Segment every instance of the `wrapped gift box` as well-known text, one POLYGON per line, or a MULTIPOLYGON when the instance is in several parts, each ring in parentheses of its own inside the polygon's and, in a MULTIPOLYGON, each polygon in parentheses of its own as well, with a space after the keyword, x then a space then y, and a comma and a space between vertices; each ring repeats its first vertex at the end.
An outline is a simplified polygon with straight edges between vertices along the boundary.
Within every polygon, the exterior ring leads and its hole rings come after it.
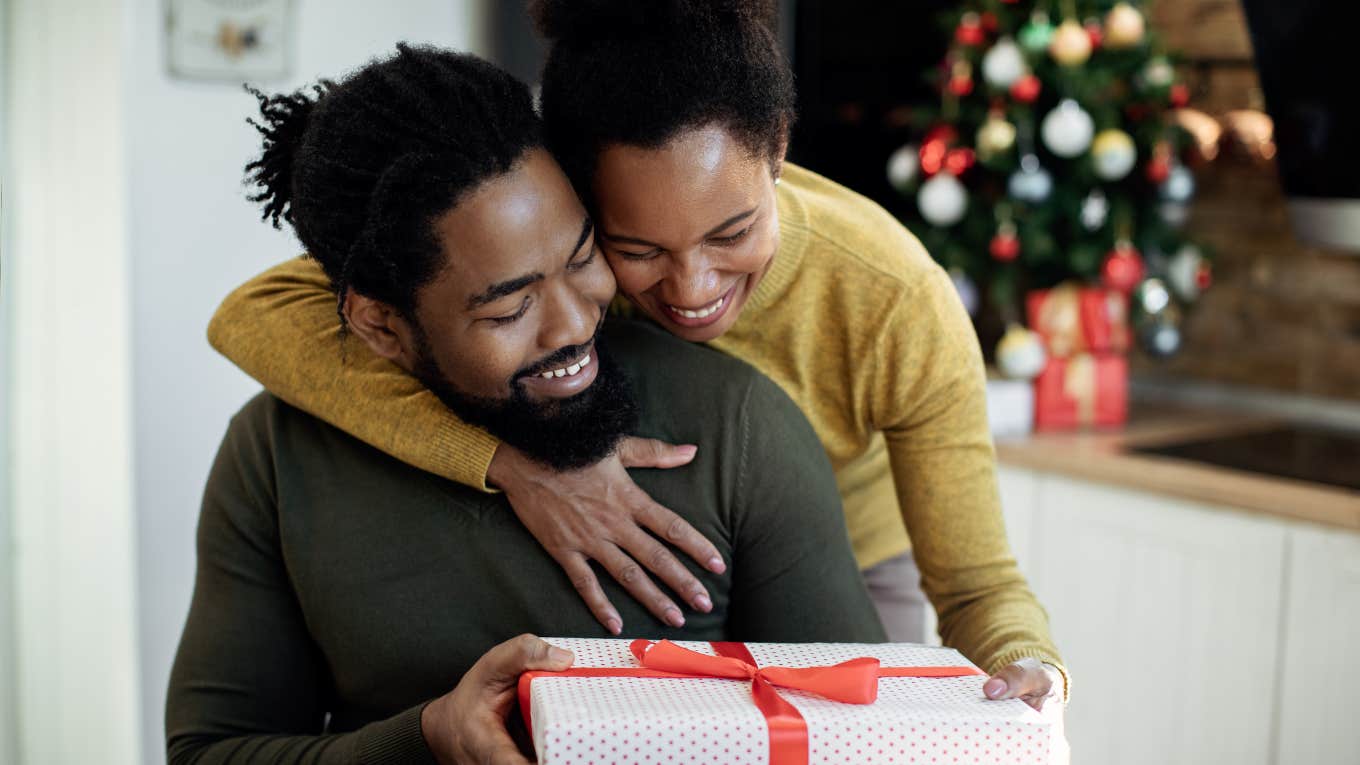
POLYGON ((526 672, 519 684, 520 705, 541 765, 580 763, 729 763, 786 765, 790 763, 860 763, 865 765, 918 762, 965 763, 1048 763, 1061 742, 1055 724, 1019 700, 988 701, 981 692, 987 676, 951 649, 909 644, 791 644, 671 642, 547 638, 550 643, 575 651, 575 663, 568 672, 526 672), (789 684, 819 691, 790 689, 789 684))
POLYGON ((1026 297, 1026 316, 1030 329, 1038 333, 1043 339, 1050 358, 1067 358, 1083 353, 1110 354, 1124 353, 1129 351, 1131 339, 1128 317, 1128 300, 1124 294, 1110 289, 1065 284, 1052 289, 1031 291, 1026 297))
POLYGON ((1044 370, 1035 380, 1035 427, 1040 430, 1065 429, 1086 426, 1116 426, 1124 424, 1127 419, 1128 399, 1128 366, 1125 356, 1080 354, 1071 358, 1051 358, 1044 370))

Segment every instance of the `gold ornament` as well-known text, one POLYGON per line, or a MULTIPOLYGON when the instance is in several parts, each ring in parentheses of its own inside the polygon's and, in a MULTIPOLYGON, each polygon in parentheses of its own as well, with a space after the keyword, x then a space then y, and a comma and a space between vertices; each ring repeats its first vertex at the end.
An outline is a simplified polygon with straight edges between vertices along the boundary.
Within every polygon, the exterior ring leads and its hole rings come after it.
POLYGON ((978 131, 976 139, 976 144, 978 156, 985 161, 1004 154, 1014 146, 1018 130, 1000 114, 993 111, 978 131))
POLYGON ((1090 57, 1092 50, 1092 43, 1089 35, 1082 25, 1073 19, 1068 19, 1059 26, 1053 36, 1049 46, 1049 51, 1054 60, 1065 66, 1077 66, 1086 62, 1090 57))
POLYGON ((1128 175, 1136 163, 1136 147, 1132 138, 1124 131, 1112 128, 1101 131, 1093 140, 1091 151, 1095 173, 1101 180, 1112 181, 1118 180, 1128 175))
POLYGON ((1120 2, 1115 5, 1107 15, 1105 20, 1104 39, 1105 46, 1112 49, 1125 49, 1138 46, 1143 42, 1145 34, 1145 21, 1142 14, 1126 2, 1120 2))

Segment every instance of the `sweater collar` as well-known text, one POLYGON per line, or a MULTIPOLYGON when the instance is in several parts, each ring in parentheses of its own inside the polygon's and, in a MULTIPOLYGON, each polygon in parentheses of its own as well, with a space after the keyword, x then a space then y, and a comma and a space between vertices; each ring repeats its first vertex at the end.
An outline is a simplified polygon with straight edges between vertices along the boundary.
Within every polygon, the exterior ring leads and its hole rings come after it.
POLYGON ((781 296, 793 281, 800 268, 808 243, 808 212, 793 183, 782 183, 776 189, 776 202, 780 220, 780 244, 768 270, 749 298, 746 309, 762 309, 770 305, 781 296))

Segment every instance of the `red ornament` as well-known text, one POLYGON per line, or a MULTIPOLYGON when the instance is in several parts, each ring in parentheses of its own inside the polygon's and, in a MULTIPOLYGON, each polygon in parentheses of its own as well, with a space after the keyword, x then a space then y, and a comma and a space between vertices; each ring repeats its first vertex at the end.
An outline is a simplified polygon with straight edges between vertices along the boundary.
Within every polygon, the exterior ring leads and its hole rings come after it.
POLYGON ((1213 279, 1211 269, 1207 263, 1201 263, 1195 275, 1197 288, 1201 292, 1206 291, 1212 285, 1213 279))
POLYGON ((1169 177, 1171 170, 1171 163, 1169 157, 1158 152, 1148 163, 1146 169, 1146 175, 1149 181, 1159 185, 1165 182, 1169 177))
POLYGON ((1022 76, 1013 83, 1010 88, 1010 94, 1015 101, 1022 103, 1033 103, 1038 97, 1042 88, 1041 82, 1037 76, 1031 73, 1022 76))
POLYGON ((960 176, 974 165, 976 161, 976 156, 973 149, 964 147, 949 150, 944 156, 943 169, 956 176, 960 176))
POLYGON ((1099 48, 1103 42, 1103 30, 1099 20, 1094 18, 1085 20, 1084 27, 1090 41, 1093 50, 1099 48))
POLYGON ((982 27, 985 32, 989 33, 995 33, 999 27, 999 21, 995 13, 988 11, 984 11, 980 17, 982 27))
POLYGON ((1142 280, 1144 275, 1144 265, 1140 254, 1128 241, 1116 243, 1115 249, 1108 253, 1101 266, 1101 280, 1106 287, 1129 295, 1142 280))
POLYGON ((970 12, 964 14, 955 32, 955 39, 961 45, 968 47, 977 47, 985 41, 985 35, 978 13, 970 12))
POLYGON ((947 88, 951 94, 960 97, 964 97, 968 95, 972 92, 974 83, 972 77, 956 76, 950 78, 947 88))
POLYGON ((989 251, 993 258, 1000 262, 1010 262, 1015 260, 1020 252, 1020 243, 1014 231, 1014 226, 1010 224, 1002 224, 997 233, 991 240, 989 247, 989 251))
POLYGON ((1176 108, 1184 108, 1189 102, 1190 96, 1188 87, 1182 83, 1176 83, 1170 88, 1169 95, 1169 100, 1171 105, 1176 108))

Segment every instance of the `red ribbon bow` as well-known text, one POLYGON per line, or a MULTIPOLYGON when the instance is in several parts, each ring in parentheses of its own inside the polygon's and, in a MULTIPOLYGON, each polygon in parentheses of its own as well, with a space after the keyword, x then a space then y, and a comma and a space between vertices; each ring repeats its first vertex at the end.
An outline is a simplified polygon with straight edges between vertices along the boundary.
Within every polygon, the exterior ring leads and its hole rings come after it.
POLYGON ((782 697, 775 686, 812 692, 835 701, 857 704, 871 704, 877 699, 879 677, 952 677, 986 674, 972 666, 920 667, 882 667, 876 658, 863 657, 832 665, 806 668, 760 667, 744 644, 735 642, 714 642, 710 644, 718 655, 710 656, 684 648, 668 640, 656 642, 639 639, 629 645, 641 668, 598 668, 570 669, 560 672, 528 671, 521 676, 518 689, 521 712, 531 732, 530 691, 531 681, 537 677, 632 677, 673 678, 696 677, 751 680, 754 703, 768 722, 771 765, 806 765, 808 758, 808 736, 806 722, 797 708, 782 697))

